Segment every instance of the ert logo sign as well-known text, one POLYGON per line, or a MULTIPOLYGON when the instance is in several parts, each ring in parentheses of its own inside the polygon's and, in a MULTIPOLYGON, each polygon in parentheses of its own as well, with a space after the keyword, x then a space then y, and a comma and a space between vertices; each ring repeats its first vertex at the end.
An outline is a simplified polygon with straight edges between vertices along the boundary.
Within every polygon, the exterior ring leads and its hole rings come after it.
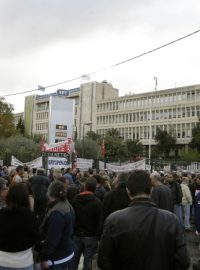
POLYGON ((69 96, 69 91, 64 89, 58 89, 57 91, 57 95, 62 96, 69 96))

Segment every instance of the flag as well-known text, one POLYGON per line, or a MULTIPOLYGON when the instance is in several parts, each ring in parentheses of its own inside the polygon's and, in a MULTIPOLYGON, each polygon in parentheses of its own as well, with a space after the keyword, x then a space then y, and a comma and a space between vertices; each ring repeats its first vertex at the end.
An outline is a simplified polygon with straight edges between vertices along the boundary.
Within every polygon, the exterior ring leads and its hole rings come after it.
POLYGON ((45 139, 43 135, 40 140, 40 151, 43 152, 46 150, 45 143, 45 139))
POLYGON ((101 153, 104 158, 106 153, 105 143, 104 138, 101 145, 101 153))

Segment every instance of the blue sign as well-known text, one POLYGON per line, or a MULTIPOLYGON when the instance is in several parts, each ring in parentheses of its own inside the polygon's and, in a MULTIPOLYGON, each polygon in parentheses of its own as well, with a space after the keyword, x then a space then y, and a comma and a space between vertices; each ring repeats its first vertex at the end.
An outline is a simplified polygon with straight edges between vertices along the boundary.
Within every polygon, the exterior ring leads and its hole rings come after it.
POLYGON ((69 90, 63 89, 58 89, 56 92, 48 94, 42 95, 38 95, 36 96, 36 100, 45 99, 46 97, 46 99, 50 97, 51 96, 67 96, 75 94, 79 92, 80 92, 80 87, 76 88, 70 89, 69 90))
POLYGON ((69 90, 62 89, 58 89, 57 91, 57 95, 62 96, 69 96, 69 90))

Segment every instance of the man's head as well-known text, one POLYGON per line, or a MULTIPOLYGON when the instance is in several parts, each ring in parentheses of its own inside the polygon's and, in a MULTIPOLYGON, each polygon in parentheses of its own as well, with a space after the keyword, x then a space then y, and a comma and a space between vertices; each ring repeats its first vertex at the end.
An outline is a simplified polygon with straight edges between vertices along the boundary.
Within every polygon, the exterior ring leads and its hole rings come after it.
POLYGON ((138 196, 139 198, 139 196, 143 197, 143 196, 147 197, 150 196, 151 190, 151 182, 149 173, 145 172, 147 171, 140 170, 136 170, 130 174, 127 180, 126 185, 128 193, 131 198, 138 196))
POLYGON ((155 186, 160 184, 161 182, 161 177, 159 173, 155 172, 153 172, 150 176, 152 186, 155 186))
POLYGON ((65 190, 66 192, 69 186, 69 182, 70 180, 66 177, 62 176, 57 179, 57 180, 62 182, 64 185, 65 190))
POLYGON ((118 183, 121 184, 126 183, 127 179, 128 179, 129 173, 127 172, 123 172, 119 174, 118 177, 118 183))
POLYGON ((72 171, 72 169, 70 167, 66 169, 66 173, 71 173, 72 171))
POLYGON ((90 168, 88 170, 89 175, 93 175, 93 170, 94 169, 90 168))
POLYGON ((95 192, 97 184, 97 180, 93 177, 92 176, 88 177, 88 178, 85 182, 85 189, 86 191, 95 192))
POLYGON ((37 168, 37 175, 45 175, 45 171, 44 168, 37 168))
POLYGON ((18 175, 22 176, 24 171, 24 170, 23 166, 19 165, 20 166, 17 166, 16 170, 18 175))
POLYGON ((165 175, 165 179, 168 183, 172 183, 174 181, 174 177, 173 176, 171 173, 169 173, 165 175))

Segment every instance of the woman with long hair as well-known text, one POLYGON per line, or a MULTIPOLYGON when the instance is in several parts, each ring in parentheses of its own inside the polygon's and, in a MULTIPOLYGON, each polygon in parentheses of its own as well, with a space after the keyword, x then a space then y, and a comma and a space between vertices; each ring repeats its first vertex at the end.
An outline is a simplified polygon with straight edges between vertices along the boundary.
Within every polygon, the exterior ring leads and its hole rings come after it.
POLYGON ((72 259, 74 255, 74 248, 72 238, 74 223, 74 212, 72 207, 66 199, 65 189, 63 183, 59 181, 53 181, 50 185, 48 189, 48 197, 49 199, 48 210, 42 225, 41 228, 42 228, 41 232, 44 237, 42 242, 43 244, 39 256, 41 269, 51 268, 55 270, 63 270, 70 269, 72 259))
POLYGON ((0 270, 4 270, 5 268, 11 270, 33 270, 33 255, 32 248, 38 239, 38 234, 36 218, 30 209, 29 196, 25 186, 21 183, 16 183, 18 184, 11 185, 8 191, 6 198, 6 207, 0 210, 0 270))

